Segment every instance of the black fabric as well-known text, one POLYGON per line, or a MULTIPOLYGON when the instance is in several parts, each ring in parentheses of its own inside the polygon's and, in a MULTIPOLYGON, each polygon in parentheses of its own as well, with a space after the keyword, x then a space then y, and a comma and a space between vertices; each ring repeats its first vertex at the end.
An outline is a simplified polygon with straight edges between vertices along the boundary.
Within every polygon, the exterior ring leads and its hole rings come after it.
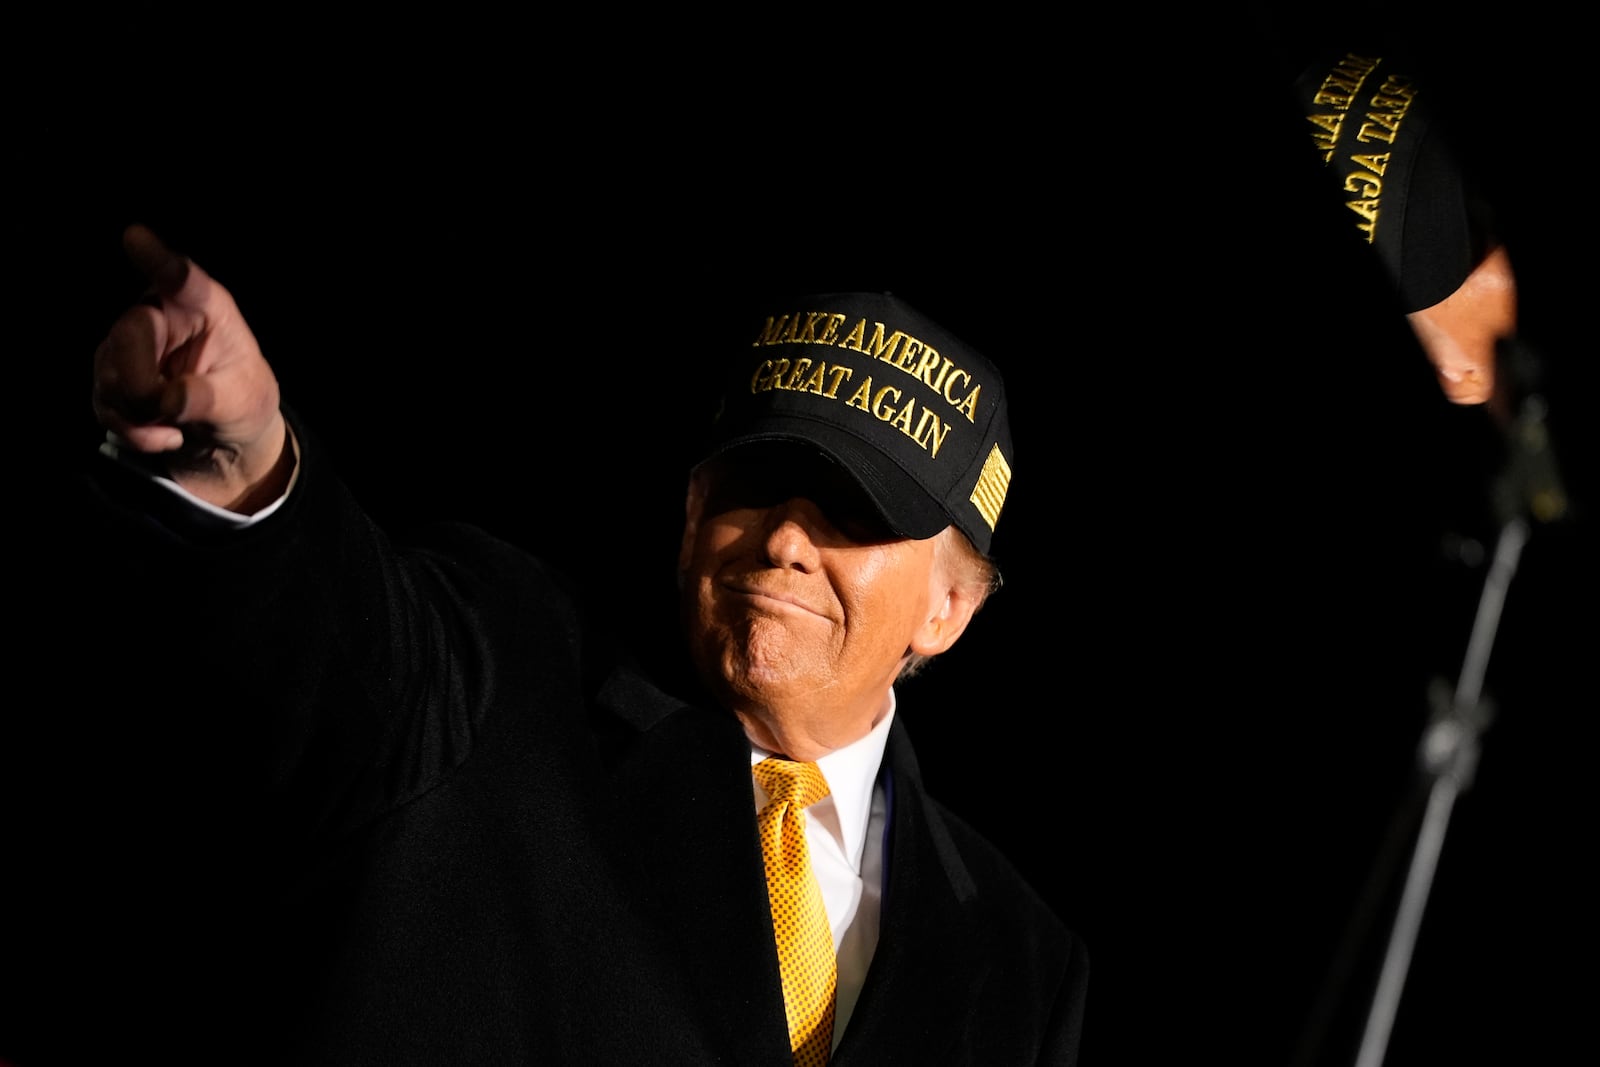
MULTIPOLYGON (((748 745, 735 720, 674 680, 671 692, 596 637, 567 581, 516 547, 463 525, 436 525, 400 548, 356 506, 303 426, 301 480, 283 511, 232 540, 196 545, 151 518, 111 461, 97 459, 86 517, 98 533, 85 560, 95 603, 126 606, 118 619, 84 619, 105 650, 106 673, 74 680, 90 730, 53 729, 37 739, 41 752, 69 751, 83 769, 74 795, 88 826, 65 859, 25 852, 66 894, 38 893, 40 924, 7 963, 28 976, 9 1053, 19 1067, 152 1056, 161 1063, 316 1064, 788 1064, 786 1029, 750 792, 748 745)), ((1074 1063, 1084 1003, 1085 950, 1000 854, 926 794, 905 727, 897 719, 884 760, 894 796, 879 949, 835 1063, 1074 1063)))

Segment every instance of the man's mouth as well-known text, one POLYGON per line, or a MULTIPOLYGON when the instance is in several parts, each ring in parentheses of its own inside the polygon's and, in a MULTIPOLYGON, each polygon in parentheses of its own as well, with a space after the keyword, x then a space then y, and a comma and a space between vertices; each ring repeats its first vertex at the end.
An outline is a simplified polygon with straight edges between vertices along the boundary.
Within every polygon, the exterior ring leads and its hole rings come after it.
POLYGON ((811 606, 805 598, 789 590, 763 582, 747 579, 729 579, 722 583, 726 590, 736 595, 761 604, 773 610, 784 611, 798 611, 814 616, 826 618, 824 613, 811 606))

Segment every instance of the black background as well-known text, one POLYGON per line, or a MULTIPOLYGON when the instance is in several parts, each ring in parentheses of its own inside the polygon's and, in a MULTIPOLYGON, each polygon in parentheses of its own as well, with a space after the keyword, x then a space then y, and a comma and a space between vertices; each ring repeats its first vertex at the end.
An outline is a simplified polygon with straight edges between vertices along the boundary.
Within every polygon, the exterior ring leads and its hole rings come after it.
MULTIPOLYGON (((469 518, 560 559, 616 594, 618 620, 647 640, 672 643, 671 576, 692 430, 708 412, 707 368, 752 295, 777 290, 890 289, 925 309, 1007 371, 1017 449, 1013 490, 993 546, 1007 583, 959 646, 900 694, 931 788, 999 842, 1089 945, 1093 963, 1084 1062, 1351 1063, 1393 899, 1377 897, 1372 925, 1352 931, 1369 872, 1410 854, 1384 845, 1415 787, 1414 754, 1429 714, 1428 683, 1459 672, 1498 519, 1490 503, 1504 443, 1484 411, 1445 404, 1385 285, 1321 183, 1283 79, 1314 16, 1211 15, 1187 25, 1133 10, 1064 27, 992 17, 977 25, 802 27, 734 42, 683 25, 599 27, 586 44, 500 40, 493 26, 362 37, 242 70, 169 63, 30 113, 23 305, 29 453, 88 454, 97 436, 87 403, 89 353, 140 284, 120 257, 120 228, 147 221, 232 289, 296 406, 374 512, 398 524, 437 513, 469 518)), ((1456 808, 1393 1036, 1389 1064, 1534 1060, 1582 1041, 1590 1000, 1593 704, 1582 666, 1594 647, 1587 522, 1594 399, 1592 198, 1580 167, 1576 47, 1534 10, 1471 26, 1408 6, 1388 22, 1423 45, 1471 157, 1489 178, 1518 272, 1524 326, 1573 508, 1561 523, 1535 525, 1497 633, 1487 684, 1497 708, 1474 783, 1456 808)), ((41 621, 77 547, 46 519, 32 547, 68 558, 21 583, 41 621)), ((95 657, 41 623, 15 651, 73 672, 95 657)), ((88 641, 131 623, 132 606, 108 602, 88 641)))

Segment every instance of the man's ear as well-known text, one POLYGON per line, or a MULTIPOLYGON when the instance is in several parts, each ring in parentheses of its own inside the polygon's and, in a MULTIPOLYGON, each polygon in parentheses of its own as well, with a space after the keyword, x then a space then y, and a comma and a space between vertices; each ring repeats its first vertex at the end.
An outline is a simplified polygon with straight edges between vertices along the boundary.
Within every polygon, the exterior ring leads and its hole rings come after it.
POLYGON ((913 637, 910 647, 913 652, 931 658, 949 649, 964 632, 978 606, 976 599, 964 592, 960 586, 951 585, 941 599, 933 605, 934 610, 913 637))
POLYGON ((693 555, 693 550, 704 508, 707 490, 705 477, 701 471, 695 471, 690 477, 686 494, 684 527, 678 560, 678 572, 681 574, 687 570, 693 555))
MULTIPOLYGON (((983 600, 983 590, 961 574, 959 568, 951 565, 944 545, 940 547, 930 579, 930 613, 914 634, 909 646, 911 651, 926 657, 933 657, 949 649, 964 632, 983 600)), ((952 531, 947 531, 942 536, 952 536, 952 531)))

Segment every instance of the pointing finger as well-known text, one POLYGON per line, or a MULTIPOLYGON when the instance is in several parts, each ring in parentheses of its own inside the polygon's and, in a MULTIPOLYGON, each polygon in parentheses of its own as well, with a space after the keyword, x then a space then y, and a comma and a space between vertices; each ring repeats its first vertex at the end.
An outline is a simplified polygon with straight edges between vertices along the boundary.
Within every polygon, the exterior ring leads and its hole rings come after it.
POLYGON ((182 289, 188 273, 188 260, 168 248, 153 231, 144 225, 135 224, 125 229, 123 237, 124 248, 130 259, 161 296, 174 296, 182 289))
POLYGON ((215 289, 208 274, 186 256, 171 249, 148 226, 133 224, 124 231, 123 240, 125 252, 150 283, 154 294, 162 299, 199 308, 214 294, 215 289))

